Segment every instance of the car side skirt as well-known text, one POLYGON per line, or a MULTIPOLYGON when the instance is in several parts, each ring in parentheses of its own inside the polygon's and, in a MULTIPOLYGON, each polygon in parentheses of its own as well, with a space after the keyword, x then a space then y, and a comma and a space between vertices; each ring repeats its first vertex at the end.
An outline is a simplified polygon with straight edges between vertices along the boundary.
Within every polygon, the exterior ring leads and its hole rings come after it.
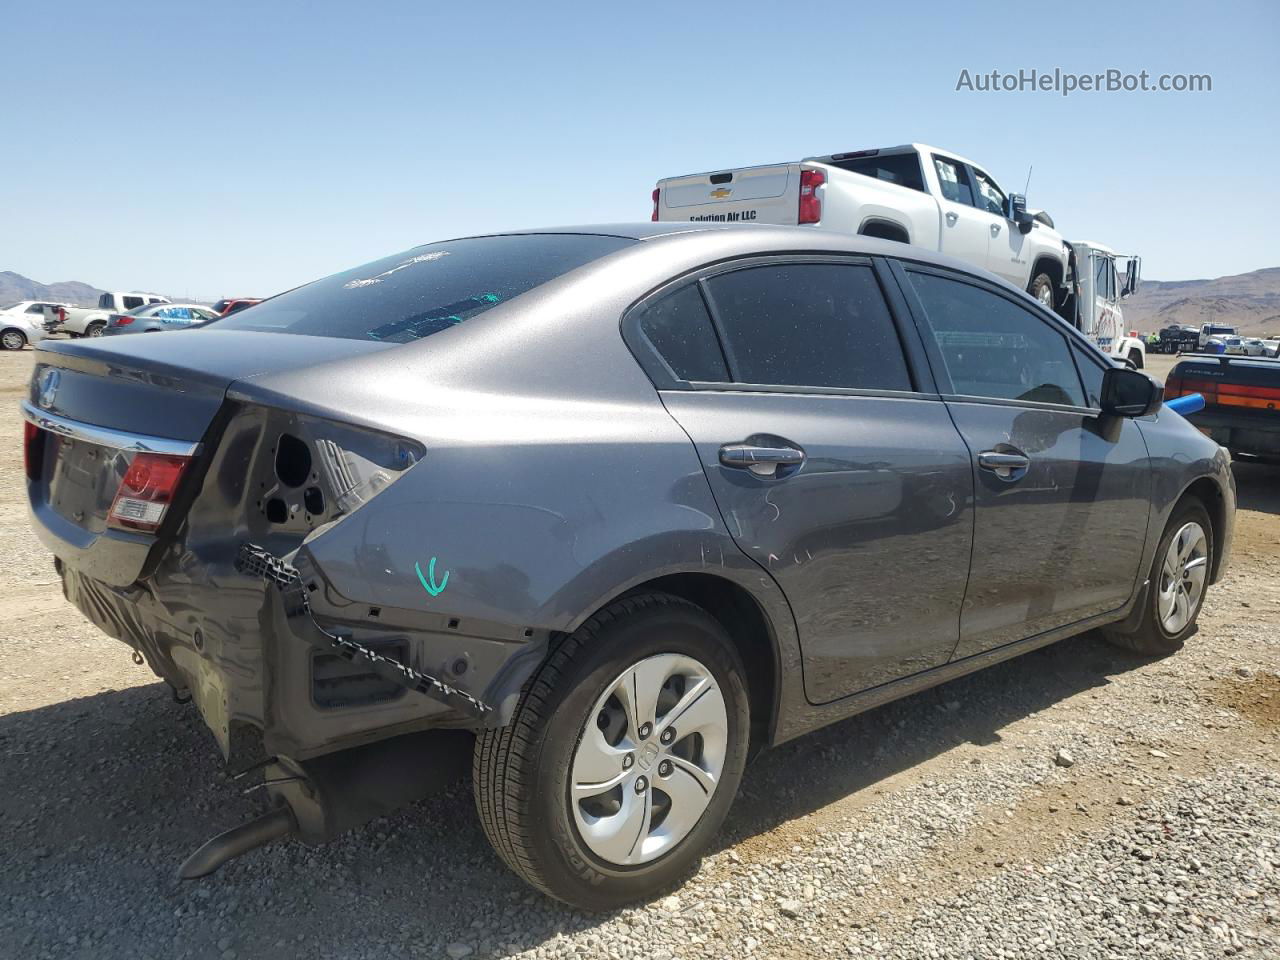
POLYGON ((1095 617, 1049 631, 860 692, 828 704, 811 705, 806 709, 795 707, 778 724, 773 744, 777 745, 819 728, 941 684, 1121 619, 1131 608, 1129 603, 1121 610, 1095 617))

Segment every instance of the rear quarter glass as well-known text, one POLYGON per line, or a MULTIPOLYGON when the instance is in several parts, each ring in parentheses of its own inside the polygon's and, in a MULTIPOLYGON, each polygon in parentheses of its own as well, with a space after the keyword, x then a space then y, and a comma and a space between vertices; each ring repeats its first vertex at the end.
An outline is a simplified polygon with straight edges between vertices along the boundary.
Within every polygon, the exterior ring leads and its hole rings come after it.
POLYGON ((220 320, 217 329, 283 333, 400 343, 411 342, 452 327, 574 269, 635 243, 633 239, 593 234, 522 234, 461 239, 425 245, 319 280, 220 320))

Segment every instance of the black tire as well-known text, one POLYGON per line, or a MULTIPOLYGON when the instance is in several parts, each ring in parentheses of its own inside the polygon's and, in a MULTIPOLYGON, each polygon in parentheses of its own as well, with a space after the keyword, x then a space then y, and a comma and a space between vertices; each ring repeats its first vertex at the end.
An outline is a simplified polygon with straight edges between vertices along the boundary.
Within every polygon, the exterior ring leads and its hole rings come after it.
POLYGON ((1027 289, 1030 295, 1051 311, 1055 310, 1056 302, 1056 297, 1053 283, 1048 274, 1041 272, 1033 277, 1027 289))
POLYGON ((480 733, 473 757, 473 781, 477 809, 486 834, 500 857, 520 878, 547 895, 588 911, 603 911, 655 897, 686 877, 696 866, 704 850, 719 829, 737 791, 746 762, 750 729, 748 699, 741 662, 723 627, 703 609, 672 595, 653 593, 624 598, 603 609, 572 634, 561 639, 525 687, 510 726, 480 733), (583 842, 575 822, 569 794, 571 766, 582 732, 597 702, 618 675, 645 658, 663 653, 691 655, 709 670, 724 697, 728 726, 724 765, 711 799, 692 830, 666 854, 639 866, 621 867, 601 861, 583 842))
POLYGON ((10 328, 0 332, 0 348, 12 351, 21 351, 27 344, 27 339, 25 334, 21 330, 10 328))
POLYGON ((101 337, 106 325, 103 321, 95 321, 87 326, 83 336, 92 338, 101 337))
POLYGON ((1142 620, 1132 632, 1122 632, 1112 627, 1102 629, 1102 634, 1107 641, 1129 651, 1145 655, 1166 655, 1177 652, 1197 628, 1196 621, 1209 587, 1207 574, 1205 585, 1195 603, 1186 626, 1175 633, 1168 632, 1162 622, 1158 608, 1162 565, 1175 535, 1187 523, 1193 521, 1200 524, 1205 532, 1208 543, 1207 570, 1212 570, 1215 547, 1213 529, 1208 513, 1199 500, 1191 499, 1180 504, 1175 510, 1158 544, 1149 575, 1150 584, 1143 602, 1142 620))
POLYGON ((1144 367, 1144 359, 1142 351, 1135 349, 1130 349, 1128 356, 1128 361, 1135 370, 1142 370, 1144 367))

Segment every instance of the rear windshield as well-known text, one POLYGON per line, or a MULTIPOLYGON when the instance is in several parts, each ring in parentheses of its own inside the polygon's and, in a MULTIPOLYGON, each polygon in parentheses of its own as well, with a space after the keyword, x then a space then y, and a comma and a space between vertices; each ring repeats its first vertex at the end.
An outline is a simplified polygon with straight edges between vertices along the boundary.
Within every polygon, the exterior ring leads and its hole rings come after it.
POLYGON ((925 191, 918 155, 914 152, 899 154, 870 156, 854 158, 839 159, 838 155, 829 162, 833 166, 919 191, 925 191))
POLYGON ((211 328, 285 333, 402 343, 418 340, 458 324, 569 271, 636 242, 627 238, 585 234, 527 234, 460 239, 425 245, 303 286, 258 304, 252 309, 221 319, 211 328))

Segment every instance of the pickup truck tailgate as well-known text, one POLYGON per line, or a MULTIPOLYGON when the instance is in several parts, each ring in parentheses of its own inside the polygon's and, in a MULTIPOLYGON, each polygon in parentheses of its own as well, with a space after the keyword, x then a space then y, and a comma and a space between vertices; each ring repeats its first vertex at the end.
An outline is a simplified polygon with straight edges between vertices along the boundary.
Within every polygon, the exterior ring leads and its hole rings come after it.
POLYGON ((801 166, 797 163, 750 167, 664 179, 658 182, 658 220, 665 221, 752 222, 791 225, 797 224, 801 166))

